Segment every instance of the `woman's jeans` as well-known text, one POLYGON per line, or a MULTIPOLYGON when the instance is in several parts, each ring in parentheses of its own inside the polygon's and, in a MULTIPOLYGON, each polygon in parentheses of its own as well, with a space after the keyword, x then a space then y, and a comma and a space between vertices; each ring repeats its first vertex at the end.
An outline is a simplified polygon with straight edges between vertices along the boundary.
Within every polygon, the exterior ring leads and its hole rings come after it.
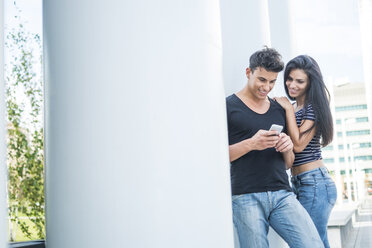
POLYGON ((233 219, 239 238, 240 248, 269 248, 269 243, 267 237, 270 225, 288 244, 292 248, 320 248, 324 247, 314 224, 305 209, 301 206, 294 193, 286 190, 280 190, 278 191, 271 191, 238 195, 232 196, 233 210, 233 219))
POLYGON ((326 248, 330 247, 327 236, 327 225, 330 213, 337 199, 337 192, 336 187, 330 176, 326 167, 323 167, 304 172, 292 177, 292 186, 297 196, 297 198, 305 209, 306 209, 314 223, 323 242, 326 248))

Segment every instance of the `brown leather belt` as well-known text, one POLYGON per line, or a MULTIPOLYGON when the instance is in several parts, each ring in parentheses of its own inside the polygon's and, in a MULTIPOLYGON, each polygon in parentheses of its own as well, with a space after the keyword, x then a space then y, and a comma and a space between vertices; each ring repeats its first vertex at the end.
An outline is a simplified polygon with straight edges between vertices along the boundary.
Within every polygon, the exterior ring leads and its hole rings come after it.
POLYGON ((293 167, 291 168, 291 172, 292 176, 295 176, 301 173, 312 170, 318 168, 325 166, 322 160, 316 160, 318 161, 313 161, 299 166, 293 167))

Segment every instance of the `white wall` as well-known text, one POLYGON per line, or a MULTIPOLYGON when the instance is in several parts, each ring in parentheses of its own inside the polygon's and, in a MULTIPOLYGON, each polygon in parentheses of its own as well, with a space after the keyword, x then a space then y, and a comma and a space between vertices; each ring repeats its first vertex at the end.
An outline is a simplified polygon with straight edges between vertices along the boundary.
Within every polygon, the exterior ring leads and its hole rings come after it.
MULTIPOLYGON (((293 5, 293 0, 268 0, 270 23, 270 30, 271 44, 274 48, 278 50, 282 57, 285 64, 290 60, 296 56, 296 46, 294 38, 295 32, 293 25, 294 24, 292 7, 293 5)), ((279 75, 275 86, 270 94, 271 97, 278 96, 286 96, 284 86, 283 74, 284 69, 279 75)))
MULTIPOLYGON (((292 39, 292 29, 290 21, 291 17, 287 16, 290 12, 288 0, 284 1, 252 0, 220 0, 221 4, 221 21, 222 33, 223 55, 223 67, 225 92, 226 96, 230 95, 240 90, 246 85, 247 81, 245 70, 249 65, 249 57, 256 51, 262 49, 265 45, 276 48, 282 54, 284 59, 292 56, 292 43, 288 44, 292 39)), ((268 236, 270 244, 276 247, 288 247, 284 241, 271 228, 268 236)), ((274 88, 273 93, 269 96, 285 95, 283 84, 282 73, 278 78, 278 82, 274 88)), ((235 248, 239 247, 237 235, 235 231, 235 248)))
POLYGON ((220 0, 221 4, 221 22, 222 32, 223 54, 223 66, 225 93, 227 96, 238 91, 244 87, 247 82, 247 79, 245 75, 245 70, 249 65, 249 59, 252 53, 263 48, 266 45, 270 47, 270 38, 269 17, 267 0, 233 0, 220 0))
POLYGON ((225 104, 222 80, 220 18, 218 1, 180 0, 167 1, 89 0, 43 1, 46 104, 46 193, 47 247, 54 247, 219 247, 224 248, 233 247, 233 236, 225 104))

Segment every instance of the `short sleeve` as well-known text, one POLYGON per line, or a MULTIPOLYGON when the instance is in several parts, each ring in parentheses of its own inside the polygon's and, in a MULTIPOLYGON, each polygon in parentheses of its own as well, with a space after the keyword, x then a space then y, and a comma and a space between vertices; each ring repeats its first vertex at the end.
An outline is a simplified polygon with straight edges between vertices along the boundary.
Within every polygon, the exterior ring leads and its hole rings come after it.
POLYGON ((311 104, 308 104, 305 110, 304 116, 303 119, 305 119, 315 121, 315 114, 311 104))

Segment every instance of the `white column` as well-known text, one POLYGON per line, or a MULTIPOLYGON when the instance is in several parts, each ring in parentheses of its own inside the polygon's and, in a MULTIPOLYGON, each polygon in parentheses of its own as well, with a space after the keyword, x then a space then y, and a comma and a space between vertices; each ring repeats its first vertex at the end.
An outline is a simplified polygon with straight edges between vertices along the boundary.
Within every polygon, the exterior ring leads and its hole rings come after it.
MULTIPOLYGON (((270 21, 270 32, 271 44, 273 48, 277 49, 282 56, 285 63, 286 63, 291 59, 295 57, 295 52, 296 50, 294 36, 294 29, 293 25, 294 23, 292 10, 293 2, 292 0, 268 0, 268 5, 270 21)), ((275 86, 271 92, 269 96, 286 96, 285 92, 283 78, 283 71, 278 76, 278 78, 275 86)))
POLYGON ((6 247, 8 238, 7 221, 6 199, 7 197, 6 193, 7 181, 7 172, 6 159, 7 155, 6 148, 6 113, 5 106, 6 100, 5 96, 4 73, 4 55, 3 51, 4 47, 4 25, 3 20, 4 12, 4 5, 3 0, 0 0, 0 10, 1 14, 0 23, 0 66, 1 70, 0 77, 0 131, 0 192, 0 247, 6 247))
MULTIPOLYGON (((268 0, 269 25, 270 27, 270 36, 271 46, 277 50, 282 56, 284 62, 287 62, 294 57, 294 53, 295 49, 294 44, 294 39, 293 18, 290 0, 268 0)), ((270 97, 281 96, 285 96, 284 82, 283 77, 283 71, 278 74, 278 77, 276 83, 269 95, 270 97)), ((270 227, 269 235, 270 247, 288 247, 285 241, 270 227)), ((290 177, 290 170, 286 170, 289 177, 290 177)))
POLYGON ((357 165, 357 171, 358 179, 357 179, 359 183, 358 188, 358 192, 360 199, 360 201, 362 201, 364 200, 366 196, 365 187, 365 180, 366 174, 365 176, 365 171, 360 168, 361 164, 360 164, 361 162, 357 160, 358 164, 357 165))
MULTIPOLYGON (((249 58, 257 50, 263 49, 265 45, 271 47, 268 5, 267 0, 220 0, 221 6, 221 21, 222 33, 223 55, 223 74, 225 90, 225 94, 228 96, 240 90, 246 85, 247 81, 245 70, 249 65, 249 58)), ((270 241, 276 241, 277 237, 275 232, 270 231, 270 241)), ((235 248, 239 248, 238 237, 235 229, 235 248)))
POLYGON ((352 141, 348 143, 349 147, 349 150, 351 163, 350 164, 351 166, 353 186, 353 190, 355 202, 359 202, 359 187, 358 176, 356 166, 354 150, 352 141))
POLYGON ((245 70, 249 65, 249 59, 252 53, 263 48, 264 45, 271 46, 270 39, 270 34, 268 8, 267 0, 220 0, 221 4, 221 20, 222 32, 223 54, 223 67, 225 91, 226 95, 229 95, 238 91, 244 87, 247 82, 247 79, 245 75, 245 70))
POLYGON ((332 116, 333 124, 333 143, 332 141, 333 147, 334 166, 335 176, 335 182, 337 190, 337 204, 343 204, 343 195, 344 185, 342 181, 341 175, 341 171, 340 167, 341 167, 339 159, 340 158, 339 153, 340 155, 339 147, 338 128, 336 120, 335 104, 335 100, 334 87, 335 87, 334 82, 332 77, 327 78, 327 87, 329 91, 330 95, 330 108, 332 116))
POLYGON ((342 118, 341 120, 342 128, 343 142, 344 154, 344 158, 346 181, 348 201, 349 203, 353 201, 352 196, 351 182, 350 167, 348 150, 347 146, 346 127, 345 123, 347 119, 348 118, 342 118))
POLYGON ((43 1, 46 104, 46 196, 47 246, 55 248, 64 247, 162 247, 233 247, 233 233, 225 102, 222 79, 220 17, 218 0, 201 1, 197 0, 184 1, 180 0, 167 1, 89 0, 43 1))
POLYGON ((286 63, 295 55, 296 49, 294 35, 295 37, 294 29, 293 24, 294 26, 293 9, 292 11, 293 1, 291 0, 268 0, 268 5, 270 21, 270 31, 271 45, 279 51, 283 57, 286 63))

